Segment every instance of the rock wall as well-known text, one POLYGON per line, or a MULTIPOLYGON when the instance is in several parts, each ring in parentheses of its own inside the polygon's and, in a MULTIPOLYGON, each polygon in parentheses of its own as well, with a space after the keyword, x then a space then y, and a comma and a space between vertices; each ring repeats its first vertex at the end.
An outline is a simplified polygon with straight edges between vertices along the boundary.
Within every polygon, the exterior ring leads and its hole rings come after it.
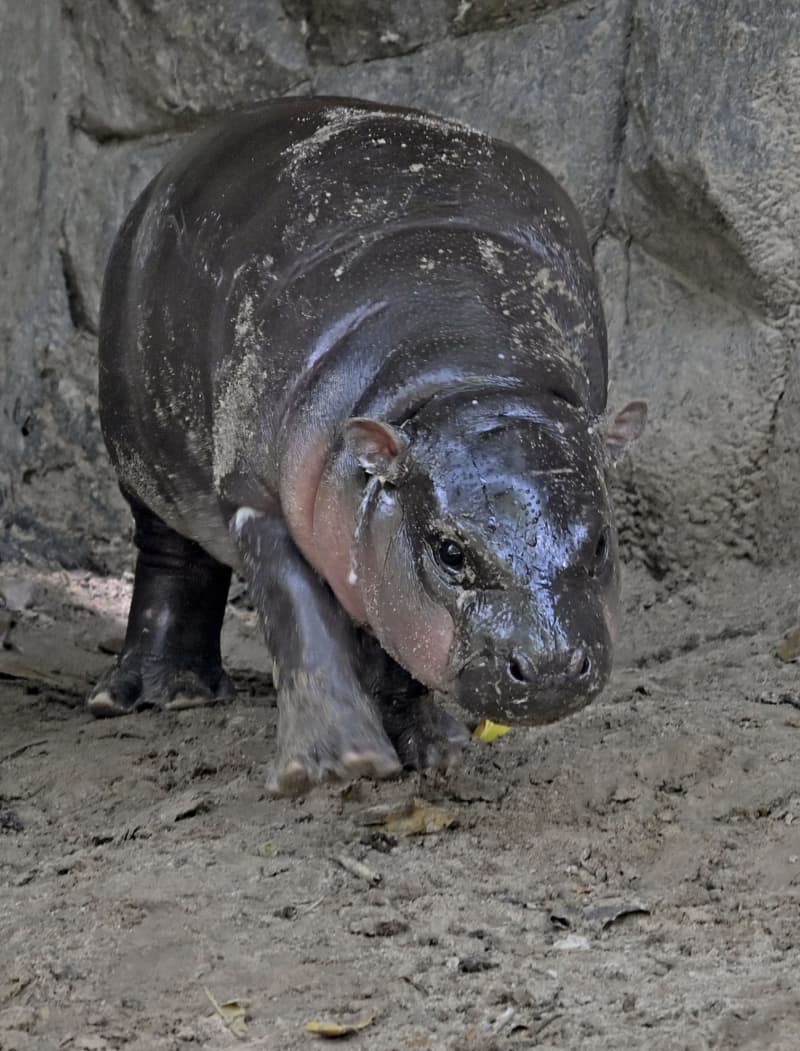
POLYGON ((102 267, 115 231, 134 198, 181 138, 213 113, 271 95, 314 92, 353 94, 432 108, 513 141, 541 159, 562 179, 581 209, 595 248, 611 335, 613 404, 644 395, 652 407, 649 431, 619 475, 620 518, 627 551, 659 575, 728 555, 789 560, 800 555, 796 505, 800 494, 800 265, 800 7, 792 0, 757 5, 747 0, 381 0, 64 0, 0 0, 0 342, 0 556, 42 553, 68 564, 85 563, 128 524, 102 448, 96 421, 95 338, 102 267))

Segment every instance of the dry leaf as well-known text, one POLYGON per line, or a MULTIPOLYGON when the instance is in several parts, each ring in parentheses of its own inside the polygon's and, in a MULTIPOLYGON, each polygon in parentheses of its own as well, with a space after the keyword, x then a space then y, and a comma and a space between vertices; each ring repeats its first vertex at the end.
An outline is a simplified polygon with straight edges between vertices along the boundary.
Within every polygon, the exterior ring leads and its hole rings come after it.
POLYGON ((233 1034, 239 1038, 243 1038, 247 1035, 246 1010, 238 1001, 230 1001, 220 1005, 220 1013, 226 1025, 233 1034))
POLYGON ((206 987, 203 988, 215 1011, 232 1034, 240 1040, 247 1036, 248 1029, 246 1021, 246 1010, 243 1004, 237 1001, 230 1001, 220 1004, 206 987))
POLYGON ((490 743, 510 732, 511 727, 484 719, 478 725, 473 733, 473 737, 485 743, 490 743))
POLYGON ((349 1036, 367 1028, 374 1021, 374 1016, 369 1016, 363 1019, 350 1023, 342 1023, 331 1021, 325 1021, 313 1020, 306 1023, 304 1027, 307 1032, 327 1038, 340 1038, 349 1036))
POLYGON ((415 799, 411 808, 402 813, 389 815, 385 821, 385 826, 388 832, 400 836, 407 836, 436 833, 452 826, 455 822, 455 817, 444 810, 433 806, 420 799, 415 799))
POLYGON ((366 808, 358 813, 357 818, 359 824, 366 826, 378 826, 385 825, 390 818, 406 816, 414 809, 414 800, 406 800, 389 804, 380 804, 366 808))
POLYGON ((638 900, 625 901, 614 899, 606 899, 597 901, 583 908, 583 917, 592 927, 601 930, 628 916, 638 914, 649 915, 650 909, 638 900))
POLYGON ((777 654, 780 659, 785 662, 792 662, 800 659, 800 625, 788 633, 778 646, 777 650, 777 654))

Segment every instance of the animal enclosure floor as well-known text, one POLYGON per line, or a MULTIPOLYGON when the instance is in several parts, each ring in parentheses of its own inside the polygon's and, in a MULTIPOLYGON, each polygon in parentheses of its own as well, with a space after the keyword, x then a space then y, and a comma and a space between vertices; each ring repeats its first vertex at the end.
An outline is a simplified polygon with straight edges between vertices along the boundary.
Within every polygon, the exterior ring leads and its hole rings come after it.
POLYGON ((627 574, 624 637, 613 683, 595 706, 553 727, 515 731, 491 744, 472 743, 459 770, 448 777, 322 788, 300 801, 270 800, 262 790, 274 747, 276 717, 266 658, 252 613, 241 605, 228 609, 224 649, 240 693, 232 706, 95 722, 83 708, 83 696, 118 646, 130 590, 129 580, 3 565, 0 579, 9 606, 27 607, 0 623, 12 647, 0 650, 0 952, 0 1050, 5 1051, 191 1051, 196 1048, 312 1049, 324 1042, 303 1029, 309 1020, 370 1022, 347 1045, 372 1051, 564 1048, 587 1050, 742 1048, 796 1051, 800 1042, 800 664, 780 662, 775 647, 800 618, 798 577, 731 562, 712 578, 668 586, 637 572, 627 574), (381 819, 416 796, 447 813, 428 815, 439 831, 407 836, 381 819), (237 1037, 209 999, 242 1004, 247 1016, 237 1037))

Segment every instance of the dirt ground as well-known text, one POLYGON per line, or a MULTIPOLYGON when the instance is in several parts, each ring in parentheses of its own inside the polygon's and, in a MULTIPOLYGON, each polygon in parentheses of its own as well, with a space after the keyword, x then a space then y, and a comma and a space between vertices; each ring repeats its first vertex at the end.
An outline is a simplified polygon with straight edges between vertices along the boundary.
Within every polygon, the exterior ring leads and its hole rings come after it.
POLYGON ((0 1050, 189 1051, 194 1048, 311 1049, 323 1042, 303 1029, 307 1020, 372 1021, 348 1045, 378 1051, 530 1048, 647 1049, 753 1048, 797 1051, 800 1036, 800 666, 777 659, 776 644, 800 619, 798 578, 732 562, 707 579, 658 584, 641 571, 627 573, 627 628, 614 682, 597 704, 568 721, 538 730, 516 730, 492 744, 473 743, 459 771, 446 778, 324 788, 299 801, 271 800, 262 791, 274 747, 275 719, 268 665, 251 611, 235 596, 226 623, 227 660, 240 692, 230 707, 94 722, 81 706, 88 685, 108 663, 123 628, 131 580, 2 565, 0 584, 8 609, 0 611, 0 852, 0 1050), (446 811, 455 824, 411 837, 380 821, 417 796, 446 811), (246 1007, 244 1029, 238 1038, 213 1009, 209 996, 246 1007), (341 867, 338 856, 367 868, 341 867))

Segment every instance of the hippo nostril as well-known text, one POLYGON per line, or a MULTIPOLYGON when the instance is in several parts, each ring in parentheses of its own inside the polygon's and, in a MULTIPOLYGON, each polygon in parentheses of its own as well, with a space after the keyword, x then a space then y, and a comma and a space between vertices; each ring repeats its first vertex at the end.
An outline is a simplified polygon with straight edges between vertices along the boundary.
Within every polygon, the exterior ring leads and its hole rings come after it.
POLYGON ((520 682, 524 682, 524 675, 520 666, 516 659, 512 658, 509 662, 508 667, 508 671, 511 678, 520 682))
MULTIPOLYGON (((535 683, 544 676, 557 674, 555 667, 551 668, 548 664, 540 665, 522 649, 515 649, 510 655, 507 666, 507 672, 510 678, 517 683, 526 684, 535 683)), ((593 668, 591 657, 583 647, 579 647, 572 654, 565 670, 563 663, 560 674, 566 674, 572 681, 581 681, 588 678, 593 668)))
POLYGON ((511 655, 507 668, 509 676, 518 683, 529 683, 535 680, 535 666, 529 657, 523 651, 515 650, 511 655))
POLYGON ((575 678, 580 679, 585 679, 590 673, 592 669, 592 662, 590 657, 583 648, 578 648, 573 654, 570 663, 570 671, 575 678))

